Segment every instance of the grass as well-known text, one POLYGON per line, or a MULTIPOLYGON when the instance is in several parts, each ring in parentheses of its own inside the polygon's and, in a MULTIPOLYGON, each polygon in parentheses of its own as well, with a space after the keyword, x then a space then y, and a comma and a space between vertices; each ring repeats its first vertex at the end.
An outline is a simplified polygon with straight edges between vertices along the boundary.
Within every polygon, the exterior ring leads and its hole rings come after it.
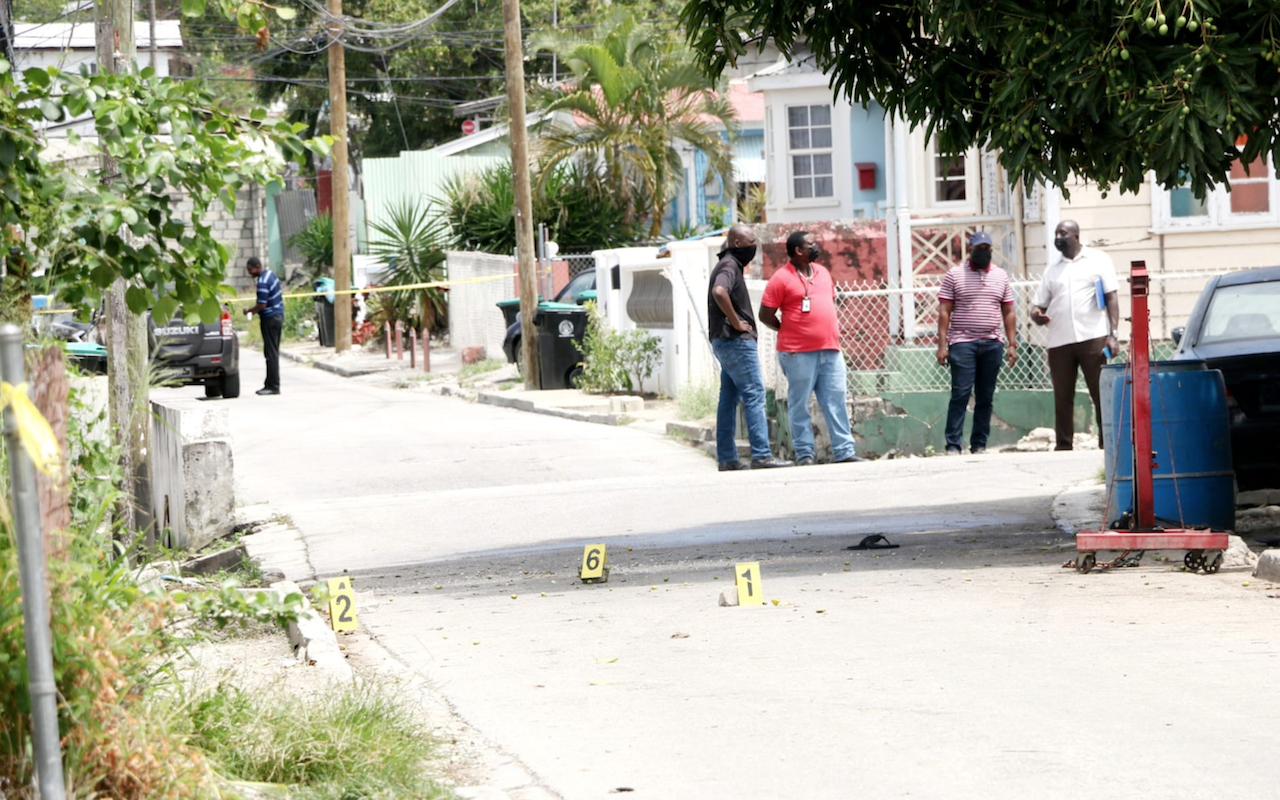
POLYGON ((458 374, 458 379, 460 383, 475 379, 481 375, 498 370, 504 366, 507 362, 496 359, 486 359, 481 361, 463 366, 458 374))
POLYGON ((297 800, 345 800, 349 798, 377 798, 381 800, 451 798, 452 794, 434 784, 424 769, 434 753, 425 728, 405 703, 371 684, 335 686, 326 693, 298 699, 270 688, 247 690, 223 683, 194 698, 191 712, 192 744, 207 754, 219 773, 232 781, 289 786, 288 796, 297 800))
POLYGON ((719 394, 719 388, 718 383, 714 381, 687 384, 676 397, 678 419, 689 421, 705 419, 713 416, 716 412, 719 394))

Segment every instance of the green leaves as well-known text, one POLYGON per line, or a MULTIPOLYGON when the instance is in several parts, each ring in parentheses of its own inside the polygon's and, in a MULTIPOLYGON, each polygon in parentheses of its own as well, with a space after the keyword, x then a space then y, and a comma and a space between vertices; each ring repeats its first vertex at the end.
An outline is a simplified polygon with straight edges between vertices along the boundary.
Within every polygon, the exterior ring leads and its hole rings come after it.
POLYGON ((280 20, 287 21, 293 20, 297 15, 296 10, 286 7, 277 7, 275 10, 277 16, 280 20))
POLYGON ((182 14, 187 17, 203 17, 206 11, 206 0, 182 0, 181 5, 182 14))
POLYGON ((1240 156, 1236 141, 1247 133, 1249 149, 1274 157, 1280 110, 1280 72, 1266 56, 1280 51, 1273 6, 1239 0, 1159 8, 1148 2, 1116 5, 1112 0, 1078 0, 1069 4, 1028 5, 1020 0, 905 0, 901 2, 834 0, 817 13, 804 0, 688 0, 681 19, 703 65, 714 75, 748 51, 743 42, 772 40, 790 56, 803 40, 806 58, 831 77, 834 91, 859 103, 878 103, 888 112, 933 129, 940 152, 958 152, 977 145, 993 148, 1013 178, 1062 184, 1071 174, 1131 192, 1144 186, 1149 170, 1165 186, 1181 184, 1188 175, 1197 193, 1223 180, 1240 156))

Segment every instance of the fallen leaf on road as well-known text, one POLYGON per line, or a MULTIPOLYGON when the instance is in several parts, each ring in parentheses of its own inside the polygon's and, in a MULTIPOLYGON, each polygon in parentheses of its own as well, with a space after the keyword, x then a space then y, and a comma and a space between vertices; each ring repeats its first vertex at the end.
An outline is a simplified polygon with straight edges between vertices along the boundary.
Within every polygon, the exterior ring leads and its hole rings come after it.
POLYGON ((825 613, 825 609, 820 609, 816 610, 816 613, 820 614, 825 613))
POLYGON ((669 638, 676 639, 685 639, 689 638, 689 634, 685 633, 675 633, 669 638))
POLYGON ((771 601, 772 605, 777 606, 779 605, 780 601, 781 600, 776 599, 772 599, 771 601))
POLYGON ((607 658, 603 658, 597 657, 595 662, 601 664, 606 664, 615 663, 619 660, 618 657, 607 658))
POLYGON ((589 683, 590 686, 597 686, 610 685, 611 681, 594 681, 589 683))
POLYGON ((517 600, 518 595, 514 594, 510 595, 511 599, 515 600, 516 598, 517 600))

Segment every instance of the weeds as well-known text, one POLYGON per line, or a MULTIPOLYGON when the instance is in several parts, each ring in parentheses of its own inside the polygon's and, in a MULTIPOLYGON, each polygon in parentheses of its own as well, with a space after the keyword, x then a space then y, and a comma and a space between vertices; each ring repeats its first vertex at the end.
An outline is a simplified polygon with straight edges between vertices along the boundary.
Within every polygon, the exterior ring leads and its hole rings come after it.
POLYGON ((298 698, 270 689, 250 691, 224 683, 194 698, 191 711, 192 744, 202 750, 224 775, 237 780, 290 786, 290 796, 302 800, 342 800, 346 798, 448 798, 449 793, 433 785, 423 770, 432 753, 431 742, 423 725, 402 701, 370 684, 346 685, 310 698, 298 698))
POLYGON ((676 397, 678 419, 686 421, 701 420, 711 417, 716 413, 720 388, 717 380, 713 379, 706 382, 688 383, 676 397))
POLYGON ((501 360, 493 359, 486 359, 475 363, 464 365, 458 373, 458 377, 459 383, 464 383, 475 379, 484 374, 495 371, 505 366, 506 362, 501 360))

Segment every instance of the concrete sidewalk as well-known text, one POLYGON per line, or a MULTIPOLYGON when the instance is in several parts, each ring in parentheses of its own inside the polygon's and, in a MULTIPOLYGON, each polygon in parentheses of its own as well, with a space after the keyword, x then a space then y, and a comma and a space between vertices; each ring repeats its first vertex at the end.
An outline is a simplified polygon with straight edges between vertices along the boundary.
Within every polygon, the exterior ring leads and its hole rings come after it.
POLYGON ((331 372, 344 377, 356 377, 373 374, 386 373, 456 375, 462 367, 461 356, 452 348, 432 346, 428 353, 430 372, 426 371, 421 361, 421 350, 414 368, 410 366, 410 355, 407 350, 409 341, 405 339, 403 355, 398 359, 393 350, 391 357, 387 358, 385 349, 375 349, 356 346, 344 353, 339 354, 331 347, 323 347, 315 342, 290 342, 281 344, 281 357, 331 372))

